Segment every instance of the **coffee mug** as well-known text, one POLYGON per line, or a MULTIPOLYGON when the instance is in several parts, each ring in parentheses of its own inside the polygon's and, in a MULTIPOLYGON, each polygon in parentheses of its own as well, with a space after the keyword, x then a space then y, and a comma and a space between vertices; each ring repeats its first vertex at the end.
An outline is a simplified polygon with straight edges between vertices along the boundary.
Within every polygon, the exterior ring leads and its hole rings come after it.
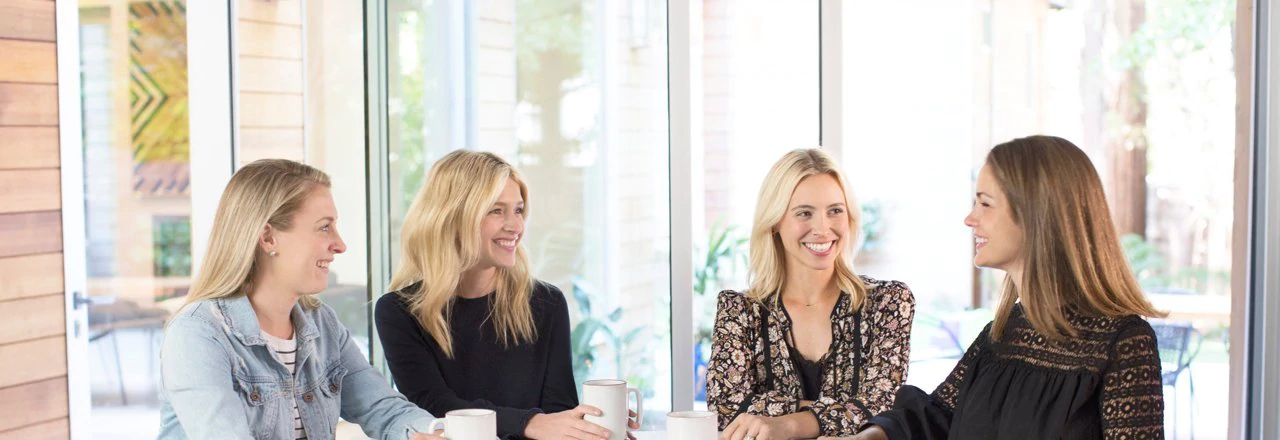
POLYGON ((717 414, 707 411, 681 411, 668 413, 666 422, 667 440, 705 440, 718 438, 717 414))
POLYGON ((428 428, 428 433, 433 433, 444 427, 444 437, 450 440, 494 440, 496 436, 496 412, 488 409, 462 409, 447 412, 445 417, 433 420, 428 428))
POLYGON ((611 432, 609 440, 625 440, 627 436, 629 415, 628 394, 634 394, 636 399, 636 420, 638 424, 642 413, 642 396, 639 390, 634 388, 628 388, 626 382, 622 380, 605 379, 585 381, 583 387, 583 404, 595 407, 602 412, 602 416, 585 415, 585 420, 605 428, 611 432))

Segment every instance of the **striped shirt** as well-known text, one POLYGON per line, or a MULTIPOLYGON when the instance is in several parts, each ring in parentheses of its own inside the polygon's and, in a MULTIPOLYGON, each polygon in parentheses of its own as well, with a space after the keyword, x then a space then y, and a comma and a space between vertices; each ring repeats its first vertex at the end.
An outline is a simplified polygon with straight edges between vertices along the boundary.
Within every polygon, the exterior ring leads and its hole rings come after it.
MULTIPOLYGON (((296 339, 290 339, 286 340, 275 337, 263 331, 262 334, 273 357, 285 367, 291 376, 295 374, 295 361, 297 349, 296 343, 296 339)), ((300 414, 297 407, 297 403, 296 399, 292 399, 293 407, 293 418, 294 436, 296 440, 305 440, 307 437, 300 418, 300 414)))

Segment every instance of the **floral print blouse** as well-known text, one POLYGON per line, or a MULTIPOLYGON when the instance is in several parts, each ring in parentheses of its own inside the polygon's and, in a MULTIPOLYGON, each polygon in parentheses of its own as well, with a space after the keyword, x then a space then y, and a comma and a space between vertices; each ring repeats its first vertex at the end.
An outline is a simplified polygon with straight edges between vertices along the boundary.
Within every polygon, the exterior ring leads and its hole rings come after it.
MULTIPOLYGON (((859 310, 852 310, 852 296, 842 291, 832 312, 832 345, 825 356, 819 396, 812 406, 804 409, 814 413, 822 436, 851 435, 865 420, 892 407, 895 392, 905 380, 910 350, 909 338, 914 311, 914 297, 905 284, 862 277, 868 296, 859 310)), ((744 294, 732 291, 722 291, 717 298, 717 311, 707 375, 707 400, 709 409, 717 413, 721 431, 742 413, 766 416, 781 416, 801 411, 802 382, 788 344, 792 324, 777 295, 766 303, 751 299, 744 294)))

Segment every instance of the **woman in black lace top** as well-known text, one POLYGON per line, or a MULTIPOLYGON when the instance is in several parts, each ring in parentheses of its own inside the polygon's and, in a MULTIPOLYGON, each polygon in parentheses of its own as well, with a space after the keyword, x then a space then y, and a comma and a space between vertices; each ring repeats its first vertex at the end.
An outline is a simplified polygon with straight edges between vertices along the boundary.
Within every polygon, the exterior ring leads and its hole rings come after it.
POLYGON ((855 439, 1163 439, 1163 398, 1158 353, 1153 330, 1143 317, 1163 316, 1145 298, 1125 261, 1096 171, 1085 154, 1072 143, 1056 137, 1032 136, 993 147, 978 178, 975 205, 964 223, 974 229, 976 265, 1006 271, 1005 291, 995 319, 973 343, 951 374, 931 395, 908 385, 898 391, 893 409, 873 417, 855 439))

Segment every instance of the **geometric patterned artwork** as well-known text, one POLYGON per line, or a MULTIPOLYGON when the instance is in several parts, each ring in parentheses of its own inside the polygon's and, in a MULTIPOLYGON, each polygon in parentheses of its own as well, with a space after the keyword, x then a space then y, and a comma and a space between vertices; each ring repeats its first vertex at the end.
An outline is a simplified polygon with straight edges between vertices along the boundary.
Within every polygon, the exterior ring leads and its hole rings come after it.
POLYGON ((143 197, 189 197, 190 175, 186 18, 185 0, 152 0, 129 4, 129 88, 134 194, 143 197))

